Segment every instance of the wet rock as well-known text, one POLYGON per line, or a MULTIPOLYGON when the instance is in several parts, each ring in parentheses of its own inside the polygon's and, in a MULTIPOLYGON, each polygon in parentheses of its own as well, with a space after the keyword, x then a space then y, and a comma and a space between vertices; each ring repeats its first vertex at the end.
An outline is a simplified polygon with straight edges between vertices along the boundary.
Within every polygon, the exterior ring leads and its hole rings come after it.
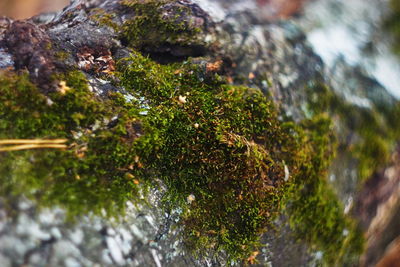
POLYGON ((1 69, 12 68, 14 65, 14 63, 12 59, 12 56, 8 53, 3 49, 4 48, 0 49, 0 67, 1 69))
POLYGON ((81 244, 84 239, 84 232, 80 229, 75 229, 75 231, 71 231, 68 236, 69 236, 69 238, 74 244, 78 246, 81 245, 81 244))
POLYGON ((0 254, 0 260, 1 264, 5 267, 9 267, 13 266, 11 264, 11 260, 7 257, 3 256, 3 254, 0 254))
MULTIPOLYGON (((0 204, 0 224, 3 230, 0 231, 0 264, 5 266, 25 263, 34 266, 50 265, 55 266, 101 266, 150 266, 167 265, 172 262, 182 261, 181 254, 177 253, 173 258, 169 257, 180 245, 169 246, 175 242, 177 232, 170 230, 171 220, 176 217, 168 214, 160 214, 158 209, 151 207, 157 207, 157 202, 153 202, 153 206, 147 206, 140 207, 129 205, 126 215, 118 219, 119 223, 96 216, 84 216, 72 224, 64 219, 65 211, 57 207, 40 211, 36 210, 33 204, 23 199, 16 201, 24 204, 27 208, 20 210, 15 221, 9 220, 6 212, 0 204)), ((160 195, 152 195, 149 200, 156 201, 160 200, 160 195)))

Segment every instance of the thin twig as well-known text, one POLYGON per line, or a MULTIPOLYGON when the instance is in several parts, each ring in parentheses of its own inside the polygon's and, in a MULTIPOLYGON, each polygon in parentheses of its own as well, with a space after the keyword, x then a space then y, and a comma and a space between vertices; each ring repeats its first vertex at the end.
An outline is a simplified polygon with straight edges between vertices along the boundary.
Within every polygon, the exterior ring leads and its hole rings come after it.
POLYGON ((24 145, 6 146, 0 147, 0 152, 10 151, 14 151, 32 149, 51 148, 60 149, 66 149, 67 147, 67 145, 61 144, 22 144, 24 145))
POLYGON ((4 140, 0 140, 0 145, 23 144, 62 144, 67 142, 69 140, 65 139, 6 139, 4 140))

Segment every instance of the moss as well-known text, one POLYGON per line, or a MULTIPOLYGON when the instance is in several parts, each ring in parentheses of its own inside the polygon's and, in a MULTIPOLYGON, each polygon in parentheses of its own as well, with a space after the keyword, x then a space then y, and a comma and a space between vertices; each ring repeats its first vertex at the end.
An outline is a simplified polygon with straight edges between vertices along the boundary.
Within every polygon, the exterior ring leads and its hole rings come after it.
POLYGON ((345 258, 336 259, 335 251, 343 251, 356 258, 360 252, 360 246, 348 243, 350 239, 362 243, 362 238, 356 232, 354 223, 343 215, 342 208, 332 190, 326 182, 326 174, 334 149, 330 120, 325 116, 315 116, 298 127, 291 122, 284 123, 278 120, 274 105, 259 90, 222 84, 213 79, 207 80, 199 69, 188 64, 161 66, 135 53, 123 66, 122 84, 134 94, 143 97, 150 108, 148 119, 155 139, 146 143, 156 144, 155 155, 148 154, 146 165, 152 167, 169 188, 167 199, 169 203, 179 203, 183 208, 184 239, 187 246, 200 256, 208 255, 209 251, 226 252, 232 260, 245 259, 261 246, 258 242, 260 234, 270 227, 281 206, 289 206, 293 227, 299 235, 306 236, 309 243, 325 251, 327 262, 339 261, 345 258), (352 237, 343 237, 343 232, 347 229, 352 237))
POLYGON ((393 105, 377 105, 373 104, 371 108, 359 107, 346 102, 346 101, 333 93, 327 86, 319 82, 317 82, 309 88, 310 99, 308 109, 311 115, 326 113, 333 117, 338 116, 344 127, 357 134, 358 138, 351 143, 342 143, 340 149, 344 149, 353 154, 358 160, 358 174, 360 184, 368 178, 375 172, 385 167, 389 162, 390 156, 397 140, 400 135, 399 128, 400 127, 398 117, 400 113, 400 103, 397 102, 393 105))
MULTIPOLYGON (((116 92, 103 100, 89 92, 85 76, 80 72, 72 71, 54 78, 66 82, 66 88, 44 97, 28 80, 27 76, 4 72, 0 77, 0 115, 0 138, 68 138, 70 148, 64 151, 44 150, 0 154, 3 163, 1 169, 2 194, 27 195, 35 198, 43 205, 59 204, 66 207, 72 215, 90 211, 97 213, 104 209, 111 213, 122 212, 126 200, 139 201, 139 191, 147 188, 148 184, 160 179, 168 188, 164 201, 165 205, 182 210, 181 224, 185 227, 182 236, 186 247, 199 257, 221 253, 233 261, 246 261, 260 247, 259 236, 271 227, 282 206, 292 211, 293 228, 311 244, 327 252, 327 262, 334 262, 332 255, 336 251, 345 251, 352 243, 341 234, 346 228, 353 235, 355 226, 340 212, 341 207, 325 181, 327 168, 334 149, 329 119, 316 115, 299 125, 280 121, 273 103, 258 90, 249 88, 224 84, 218 76, 214 76, 188 61, 178 64, 160 65, 134 51, 130 57, 121 61, 115 75, 131 96, 129 102, 116 92)), ((357 246, 348 250, 354 256, 357 246)))
POLYGON ((363 249, 363 239, 362 234, 355 221, 343 214, 344 208, 338 200, 334 191, 326 180, 327 174, 331 159, 334 157, 336 148, 332 127, 332 123, 326 113, 315 117, 312 120, 304 121, 300 128, 309 132, 302 141, 303 151, 304 163, 286 192, 286 213, 289 218, 291 227, 301 242, 307 242, 314 251, 323 251, 323 266, 339 266, 357 264, 359 256, 363 249))
POLYGON ((254 249, 253 244, 257 240, 258 234, 268 223, 269 219, 277 210, 284 173, 282 162, 278 154, 282 152, 279 147, 281 131, 273 106, 259 91, 247 88, 226 86, 211 80, 202 82, 202 73, 193 66, 160 66, 136 53, 129 61, 129 65, 124 70, 121 83, 134 94, 144 96, 150 108, 147 118, 147 123, 151 128, 147 137, 154 139, 145 143, 156 147, 148 150, 154 152, 144 157, 144 164, 156 171, 156 176, 162 179, 169 189, 168 200, 184 206, 183 222, 186 228, 184 235, 188 246, 199 252, 201 247, 227 251, 233 259, 242 258, 254 249), (196 199, 190 205, 186 204, 188 196, 192 196, 196 199))
POLYGON ((67 52, 63 51, 57 51, 55 54, 55 58, 58 60, 63 61, 67 60, 69 58, 69 54, 67 52))
POLYGON ((376 103, 371 103, 371 108, 358 107, 347 102, 336 94, 322 82, 317 81, 310 84, 307 93, 309 97, 305 113, 311 119, 303 123, 300 129, 308 131, 307 136, 313 140, 310 144, 307 138, 299 142, 310 152, 303 156, 312 155, 308 160, 310 165, 305 165, 299 175, 300 179, 291 184, 287 193, 286 211, 290 220, 292 228, 300 240, 306 241, 316 250, 322 250, 324 254, 324 264, 328 266, 357 265, 358 257, 363 248, 363 240, 361 231, 354 221, 343 215, 343 208, 326 179, 326 173, 330 161, 334 156, 334 151, 345 151, 358 160, 358 179, 359 186, 374 173, 386 167, 390 161, 390 156, 399 137, 399 101, 392 105, 376 103), (342 138, 335 147, 332 125, 329 121, 328 117, 335 119, 336 127, 346 132, 341 133, 342 138), (349 139, 347 134, 351 134, 353 138, 349 139))
POLYGON ((160 46, 167 43, 172 45, 179 44, 189 44, 195 37, 199 30, 191 25, 189 21, 184 21, 182 17, 190 13, 190 9, 184 6, 180 7, 176 6, 173 11, 169 10, 169 13, 174 14, 171 18, 163 13, 161 8, 170 1, 165 0, 161 1, 138 1, 134 0, 132 1, 123 1, 123 5, 133 10, 135 14, 134 18, 126 22, 122 25, 121 36, 131 46, 138 49, 148 46, 155 47, 160 46))
POLYGON ((113 21, 116 16, 116 14, 108 13, 104 10, 100 8, 96 8, 91 10, 92 15, 89 17, 93 20, 99 23, 100 25, 109 27, 113 29, 114 29, 114 31, 118 32, 119 27, 117 23, 113 21))
POLYGON ((101 24, 113 28, 120 36, 121 40, 131 47, 141 50, 145 50, 149 48, 157 49, 163 46, 184 46, 182 47, 204 45, 204 41, 199 38, 200 28, 196 26, 194 21, 187 19, 191 12, 190 8, 183 5, 170 5, 174 1, 168 0, 157 1, 153 0, 147 0, 143 1, 137 0, 127 0, 121 1, 121 5, 126 9, 135 14, 133 18, 126 21, 120 27, 114 20, 115 14, 109 14, 101 10, 95 11, 92 18, 101 24))
POLYGON ((0 95, 1 102, 0 109, 0 139, 31 138, 67 138, 69 142, 69 149, 64 151, 55 151, 47 149, 32 151, 4 153, 0 155, 2 160, 1 171, 2 194, 25 195, 37 199, 39 204, 47 204, 67 206, 71 216, 75 214, 91 211, 100 212, 101 208, 107 211, 121 211, 125 201, 133 196, 138 189, 136 185, 124 178, 127 168, 130 164, 134 164, 133 155, 133 145, 122 138, 127 134, 126 125, 136 120, 139 111, 133 106, 122 108, 112 103, 111 99, 102 101, 96 98, 88 89, 86 78, 79 72, 72 71, 57 78, 65 81, 70 89, 65 94, 57 93, 45 96, 40 93, 37 87, 30 83, 26 74, 2 73, 0 77, 1 90, 0 95), (108 126, 109 120, 118 113, 118 121, 114 127, 108 126))

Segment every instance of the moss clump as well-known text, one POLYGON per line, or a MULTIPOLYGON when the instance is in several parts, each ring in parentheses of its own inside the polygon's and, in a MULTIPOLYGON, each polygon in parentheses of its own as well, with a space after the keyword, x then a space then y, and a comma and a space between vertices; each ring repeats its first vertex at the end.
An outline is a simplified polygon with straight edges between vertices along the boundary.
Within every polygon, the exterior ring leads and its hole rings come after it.
POLYGON ((68 91, 63 94, 59 92, 44 96, 39 91, 28 79, 26 74, 18 75, 6 72, 0 74, 0 135, 0 139, 33 138, 68 138, 70 148, 64 151, 44 150, 1 153, 1 195, 25 195, 37 199, 39 203, 66 206, 72 215, 90 211, 98 212, 102 209, 116 212, 122 210, 126 200, 136 196, 137 185, 124 177, 129 166, 134 163, 134 143, 129 140, 129 125, 139 122, 138 115, 139 110, 133 105, 119 106, 117 100, 122 97, 116 95, 110 96, 110 99, 104 100, 97 99, 89 90, 85 76, 79 72, 72 71, 57 78, 66 81, 68 91), (111 126, 111 119, 117 115, 115 119, 111 126))
POLYGON ((148 150, 155 153, 146 155, 146 165, 156 170, 155 174, 163 180, 169 189, 167 200, 184 208, 183 221, 185 227, 184 240, 188 246, 201 255, 207 255, 208 251, 226 252, 232 260, 245 259, 259 248, 258 237, 269 227, 280 210, 280 205, 287 205, 289 211, 296 215, 291 216, 294 228, 299 234, 307 236, 307 242, 327 252, 326 261, 330 262, 344 260, 334 258, 335 251, 346 251, 356 257, 360 251, 360 245, 350 249, 349 237, 343 237, 342 232, 348 228, 352 240, 363 240, 354 231, 354 224, 342 214, 342 208, 332 190, 325 180, 329 162, 334 150, 329 118, 317 117, 298 126, 279 121, 273 104, 258 90, 242 87, 228 86, 213 78, 207 78, 201 70, 191 65, 177 65, 161 66, 135 53, 122 67, 122 84, 133 94, 144 97, 146 103, 150 108, 147 120, 153 134, 153 140, 146 142, 156 147, 148 150))
POLYGON ((323 251, 323 262, 325 266, 337 266, 357 264, 359 255, 361 254, 363 247, 363 237, 355 222, 348 217, 343 212, 344 208, 338 200, 336 195, 326 180, 328 170, 331 159, 334 157, 336 148, 331 121, 325 112, 322 115, 316 116, 311 120, 303 122, 300 129, 307 129, 307 135, 303 135, 303 139, 300 143, 302 147, 304 163, 286 192, 286 213, 289 218, 290 224, 296 235, 302 242, 306 241, 313 250, 323 251))
POLYGON ((341 208, 325 181, 327 167, 333 150, 329 119, 322 117, 316 117, 299 125, 279 120, 272 102, 257 89, 226 85, 219 76, 215 76, 188 62, 178 64, 160 65, 134 51, 130 57, 120 62, 116 74, 120 83, 130 94, 129 101, 118 94, 111 94, 105 99, 100 99, 89 91, 85 77, 79 72, 74 71, 55 77, 66 82, 66 88, 44 97, 26 76, 7 73, 0 74, 0 114, 6 114, 0 118, 1 138, 68 138, 71 147, 65 151, 30 151, 1 154, 2 161, 1 170, 2 194, 24 194, 35 197, 40 203, 64 205, 73 214, 91 211, 98 212, 102 209, 122 211, 125 201, 137 198, 141 189, 146 189, 148 183, 161 179, 168 189, 164 199, 166 204, 182 210, 181 222, 184 227, 182 237, 186 245, 198 256, 208 256, 214 252, 226 254, 231 261, 247 260, 260 245, 258 241, 261 234, 271 226, 284 204, 293 212, 293 227, 300 233, 307 236, 307 241, 320 247, 330 255, 347 246, 348 238, 343 238, 340 232, 347 228, 353 234, 352 224, 340 212, 341 208))
POLYGON ((132 47, 141 50, 149 47, 158 48, 164 45, 173 46, 186 46, 204 44, 197 36, 201 29, 195 26, 195 22, 187 19, 191 13, 190 8, 182 5, 172 5, 172 0, 164 0, 160 1, 148 0, 143 1, 139 0, 127 0, 122 2, 123 6, 133 11, 135 16, 123 24, 120 30, 121 38, 132 47))
POLYGON ((243 258, 253 250, 259 234, 269 223, 271 218, 277 212, 284 176, 283 160, 290 161, 290 153, 286 151, 285 138, 289 138, 281 127, 271 103, 257 90, 247 88, 227 86, 212 80, 203 80, 201 71, 194 66, 160 66, 136 53, 129 60, 129 64, 123 69, 122 84, 134 94, 142 96, 150 107, 146 124, 150 126, 147 144, 152 146, 150 154, 143 156, 145 165, 155 171, 155 175, 163 180, 169 190, 167 200, 184 207, 183 221, 186 228, 185 239, 188 246, 199 252, 203 249, 225 250, 233 259, 243 258), (192 204, 187 204, 188 196, 193 198, 192 204))

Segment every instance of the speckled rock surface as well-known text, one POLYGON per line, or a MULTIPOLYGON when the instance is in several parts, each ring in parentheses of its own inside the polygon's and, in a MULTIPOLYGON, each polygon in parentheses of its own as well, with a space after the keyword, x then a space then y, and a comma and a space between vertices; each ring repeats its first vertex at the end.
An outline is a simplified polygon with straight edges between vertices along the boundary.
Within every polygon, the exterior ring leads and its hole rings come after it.
POLYGON ((174 239, 174 231, 170 231, 170 226, 177 221, 177 214, 159 214, 160 210, 156 210, 158 197, 154 194, 149 199, 155 207, 137 207, 131 203, 127 203, 126 215, 119 218, 106 220, 96 216, 90 215, 78 218, 74 221, 67 221, 65 211, 56 207, 38 211, 33 203, 26 199, 20 197, 16 202, 11 212, 0 203, 0 258, 2 266, 19 266, 23 265, 34 266, 142 266, 164 266, 168 265, 185 266, 190 263, 182 256, 182 252, 174 239))

